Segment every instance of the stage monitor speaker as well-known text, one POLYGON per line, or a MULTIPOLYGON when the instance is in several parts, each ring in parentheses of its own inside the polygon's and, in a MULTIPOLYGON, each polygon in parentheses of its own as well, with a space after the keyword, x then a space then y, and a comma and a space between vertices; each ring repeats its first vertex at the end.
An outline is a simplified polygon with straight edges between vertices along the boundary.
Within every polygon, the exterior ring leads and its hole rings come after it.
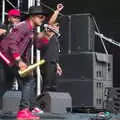
POLYGON ((56 113, 66 113, 67 109, 67 108, 71 108, 72 106, 72 99, 69 93, 63 92, 46 92, 44 96, 40 97, 41 98, 37 100, 39 101, 37 101, 39 105, 45 112, 56 113))
POLYGON ((63 17, 63 18, 60 23, 60 29, 61 37, 60 41, 61 51, 63 53, 69 53, 69 54, 73 52, 87 51, 91 51, 94 52, 95 45, 94 41, 95 43, 95 33, 94 35, 95 27, 93 22, 92 15, 90 14, 74 14, 72 15, 63 17))
POLYGON ((19 105, 21 97, 21 91, 9 91, 5 92, 5 94, 3 96, 3 101, 2 99, 3 103, 2 109, 3 108, 2 110, 8 112, 8 111, 13 112, 15 112, 19 110, 19 105))

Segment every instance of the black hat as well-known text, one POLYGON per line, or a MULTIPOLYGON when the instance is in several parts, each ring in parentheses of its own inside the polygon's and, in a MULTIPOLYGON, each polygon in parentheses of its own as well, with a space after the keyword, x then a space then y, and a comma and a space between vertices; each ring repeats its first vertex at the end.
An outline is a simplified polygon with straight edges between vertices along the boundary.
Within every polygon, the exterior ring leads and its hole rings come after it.
POLYGON ((48 12, 47 11, 44 7, 40 6, 33 6, 29 8, 29 13, 27 14, 32 15, 38 15, 36 14, 48 16, 48 12))

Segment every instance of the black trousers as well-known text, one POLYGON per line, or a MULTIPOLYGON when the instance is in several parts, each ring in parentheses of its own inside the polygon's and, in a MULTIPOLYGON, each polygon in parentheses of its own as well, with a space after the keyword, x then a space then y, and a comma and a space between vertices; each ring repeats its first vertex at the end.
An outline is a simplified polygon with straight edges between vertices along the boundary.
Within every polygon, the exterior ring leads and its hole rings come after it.
POLYGON ((42 91, 43 93, 47 91, 56 91, 56 83, 57 79, 56 70, 56 63, 54 62, 47 62, 41 66, 41 72, 43 80, 43 84, 42 91))
POLYGON ((2 93, 0 94, 4 94, 6 90, 10 90, 12 86, 14 78, 15 77, 17 78, 19 87, 22 93, 22 95, 20 103, 20 110, 21 110, 25 108, 29 108, 31 109, 37 105, 36 100, 36 96, 35 91, 36 85, 35 80, 32 75, 28 75, 28 76, 23 78, 19 76, 18 72, 18 68, 16 67, 11 67, 11 68, 6 65, 5 63, 1 62, 0 64, 2 65, 4 72, 3 71, 4 77, 4 79, 2 83, 2 89, 1 87, 2 91, 1 91, 2 93))

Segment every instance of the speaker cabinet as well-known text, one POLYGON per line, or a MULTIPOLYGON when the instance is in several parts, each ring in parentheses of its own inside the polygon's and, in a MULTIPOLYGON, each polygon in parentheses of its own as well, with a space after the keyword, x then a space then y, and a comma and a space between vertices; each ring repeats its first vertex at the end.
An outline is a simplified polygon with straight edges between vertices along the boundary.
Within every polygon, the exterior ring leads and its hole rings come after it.
POLYGON ((59 42, 60 42, 60 47, 61 53, 65 53, 63 54, 68 53, 66 54, 71 53, 71 16, 65 16, 61 19, 60 24, 60 32, 61 34, 59 42))
POLYGON ((78 54, 72 54, 60 55, 60 60, 59 60, 61 65, 63 69, 63 72, 62 79, 84 79, 82 80, 86 79, 89 79, 94 80, 92 79, 101 80, 113 80, 113 59, 112 55, 107 55, 102 53, 92 52, 82 52, 78 54))
MULTIPOLYGON (((71 95, 72 99, 72 105, 76 107, 85 106, 96 107, 94 108, 100 109, 104 109, 105 107, 106 96, 105 94, 106 86, 105 88, 106 81, 98 80, 93 80, 87 79, 83 80, 79 79, 71 79, 67 80, 65 79, 61 79, 63 80, 58 80, 57 87, 57 91, 60 92, 67 92, 71 95)), ((112 87, 111 81, 109 81, 109 87, 112 87)))
POLYGON ((69 92, 72 97, 72 105, 74 106, 78 106, 78 107, 82 105, 95 107, 99 109, 103 109, 104 107, 104 101, 106 100, 105 91, 107 90, 105 89, 113 86, 113 66, 112 55, 107 55, 102 53, 92 52, 83 52, 79 53, 69 54, 64 55, 60 55, 60 63, 63 70, 63 74, 58 80, 57 87, 57 91, 60 92, 69 92))
POLYGON ((37 101, 40 106, 45 112, 58 113, 66 113, 67 108, 71 108, 72 106, 72 99, 69 93, 65 92, 46 92, 44 96, 40 97, 41 98, 37 100, 39 101, 37 101))
POLYGON ((2 105, 3 111, 8 111, 15 112, 19 110, 19 105, 21 98, 21 91, 9 91, 5 92, 5 94, 3 96, 3 107, 2 105))
POLYGON ((95 36, 94 32, 95 28, 93 22, 91 14, 74 14, 72 15, 63 17, 62 21, 61 19, 60 27, 60 31, 62 36, 61 37, 60 41, 61 51, 64 53, 69 53, 69 54, 73 52, 87 51, 91 51, 94 52, 94 48, 95 48, 94 44, 95 40, 95 36))

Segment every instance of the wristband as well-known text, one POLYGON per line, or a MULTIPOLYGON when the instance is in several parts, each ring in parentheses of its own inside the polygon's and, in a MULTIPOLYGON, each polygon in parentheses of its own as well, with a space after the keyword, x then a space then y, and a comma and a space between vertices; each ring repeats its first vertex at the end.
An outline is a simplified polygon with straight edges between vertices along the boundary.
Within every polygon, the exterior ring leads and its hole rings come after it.
POLYGON ((57 10, 55 10, 54 13, 58 13, 59 15, 59 11, 57 10))

